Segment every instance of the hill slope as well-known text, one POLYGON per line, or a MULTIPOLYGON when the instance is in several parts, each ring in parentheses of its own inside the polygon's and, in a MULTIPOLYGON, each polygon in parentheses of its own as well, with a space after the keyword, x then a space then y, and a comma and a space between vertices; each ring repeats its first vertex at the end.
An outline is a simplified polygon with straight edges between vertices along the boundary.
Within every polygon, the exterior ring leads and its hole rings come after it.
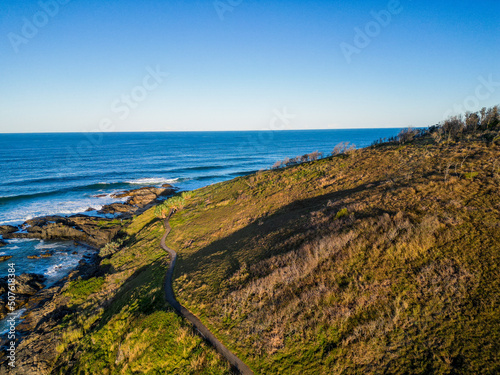
MULTIPOLYGON (((384 373, 493 374, 500 371, 500 272, 499 268, 500 222, 500 146, 483 137, 444 142, 425 137, 404 145, 386 144, 284 169, 266 171, 207 187, 188 195, 183 209, 172 217, 167 245, 178 252, 173 284, 179 301, 196 314, 227 347, 259 374, 325 374, 384 373)), ((164 302, 162 285, 169 258, 158 248, 164 226, 150 209, 121 232, 121 241, 102 250, 101 276, 69 284, 58 298, 68 305, 54 334, 59 343, 51 367, 53 373, 102 374, 164 373, 175 374, 230 374, 229 366, 164 302)), ((29 340, 22 344, 29 352, 29 340)))
POLYGON ((500 194, 499 146, 480 138, 438 144, 428 137, 406 145, 388 144, 282 170, 269 171, 200 190, 183 211, 173 217, 169 246, 178 249, 179 257, 175 275, 179 301, 195 312, 237 353, 259 373, 346 373, 497 373, 500 369, 500 300, 499 296, 500 194))

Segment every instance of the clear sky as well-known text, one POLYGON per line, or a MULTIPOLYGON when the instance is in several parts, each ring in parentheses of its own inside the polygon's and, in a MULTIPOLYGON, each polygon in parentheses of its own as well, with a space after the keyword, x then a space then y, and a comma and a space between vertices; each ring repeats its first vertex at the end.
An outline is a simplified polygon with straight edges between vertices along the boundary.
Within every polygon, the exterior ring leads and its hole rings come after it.
POLYGON ((500 104, 500 4, 498 0, 472 1, 448 0, 434 1, 398 0, 341 1, 205 0, 201 1, 157 0, 138 1, 126 0, 95 1, 73 0, 0 0, 0 132, 41 132, 213 130, 348 128, 426 126, 441 121, 448 113, 500 104))

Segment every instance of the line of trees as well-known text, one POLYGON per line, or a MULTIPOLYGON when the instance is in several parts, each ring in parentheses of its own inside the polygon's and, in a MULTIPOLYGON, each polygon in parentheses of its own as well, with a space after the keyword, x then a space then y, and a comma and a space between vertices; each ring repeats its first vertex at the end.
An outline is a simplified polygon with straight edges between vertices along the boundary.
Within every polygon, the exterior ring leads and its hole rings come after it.
MULTIPOLYGON (((479 111, 475 112, 468 112, 463 115, 451 117, 439 124, 431 126, 427 128, 419 129, 409 127, 401 130, 398 135, 387 138, 381 138, 373 142, 371 146, 374 147, 386 143, 395 143, 404 144, 412 141, 418 138, 431 135, 436 141, 457 139, 468 134, 476 134, 500 130, 500 117, 499 106, 494 106, 490 108, 483 108, 479 111)), ((317 151, 293 158, 287 158, 274 164, 271 168, 276 169, 287 167, 321 159, 324 157, 323 153, 317 151)), ((335 146, 329 156, 348 154, 355 150, 357 146, 349 144, 349 142, 341 142, 335 146)), ((488 138, 495 137, 491 134, 482 135, 488 138)))
POLYGON ((468 112, 463 115, 450 117, 449 119, 445 120, 441 126, 436 129, 431 129, 439 133, 445 138, 451 138, 455 139, 467 134, 471 134, 491 130, 500 130, 500 115, 498 105, 490 108, 483 108, 477 112, 468 112))
MULTIPOLYGON (((281 161, 277 161, 272 167, 272 169, 277 169, 297 165, 304 163, 318 160, 324 157, 324 153, 316 151, 309 154, 307 154, 293 158, 286 158, 281 161)), ((326 156, 332 156, 350 153, 355 150, 356 150, 356 146, 347 142, 342 142, 335 146, 331 153, 326 156)))
POLYGON ((398 143, 403 144, 412 141, 417 138, 430 135, 437 141, 448 140, 455 140, 463 136, 500 130, 500 117, 499 106, 494 106, 490 108, 483 107, 480 111, 474 112, 468 112, 463 115, 453 116, 439 124, 423 129, 408 128, 404 129, 396 136, 388 138, 381 138, 372 143, 372 147, 385 143, 398 143))

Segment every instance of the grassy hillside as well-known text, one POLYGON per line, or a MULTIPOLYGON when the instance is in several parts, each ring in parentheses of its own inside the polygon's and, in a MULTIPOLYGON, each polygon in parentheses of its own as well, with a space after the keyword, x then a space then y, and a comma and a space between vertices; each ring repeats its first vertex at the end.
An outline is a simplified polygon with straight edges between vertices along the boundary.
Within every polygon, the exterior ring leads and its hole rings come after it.
MULTIPOLYGON (((179 301, 194 312, 231 349, 259 374, 334 374, 383 373, 492 374, 500 372, 500 271, 499 266, 500 224, 500 148, 491 132, 459 138, 428 136, 404 144, 389 143, 283 169, 266 171, 207 187, 185 196, 182 210, 171 219, 172 231, 166 243, 180 254, 174 276, 176 293, 179 301)), ((168 261, 158 245, 164 228, 151 210, 133 220, 118 244, 103 250, 102 277, 72 283, 65 292, 72 312, 64 318, 55 373, 106 374, 160 373, 177 374, 229 374, 228 365, 164 304, 162 284, 168 261)))
POLYGON ((175 286, 179 300, 194 312, 259 373, 353 374, 358 373, 492 373, 500 372, 500 274, 499 270, 500 220, 500 148, 488 137, 470 137, 458 141, 437 139, 429 136, 406 144, 387 144, 281 170, 267 171, 200 190, 172 220, 173 230, 167 244, 179 252, 175 286))
POLYGON ((123 234, 122 240, 108 246, 100 252, 108 256, 100 262, 103 276, 72 282, 64 292, 68 307, 58 332, 60 339, 57 348, 58 356, 53 373, 64 374, 231 374, 228 364, 194 332, 190 325, 184 322, 165 302, 162 286, 169 259, 159 247, 159 239, 163 232, 163 224, 154 217, 153 210, 135 218, 123 234))

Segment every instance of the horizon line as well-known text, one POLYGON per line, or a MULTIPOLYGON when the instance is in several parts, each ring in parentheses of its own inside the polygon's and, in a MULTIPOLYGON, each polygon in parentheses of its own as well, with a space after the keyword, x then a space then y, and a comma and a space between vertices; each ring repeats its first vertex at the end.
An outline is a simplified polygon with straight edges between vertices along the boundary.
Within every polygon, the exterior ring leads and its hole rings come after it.
POLYGON ((105 134, 150 133, 200 133, 223 132, 279 132, 302 131, 324 131, 347 130, 370 130, 393 129, 404 129, 409 128, 420 129, 429 127, 434 125, 427 126, 419 126, 387 127, 374 127, 352 128, 316 128, 308 129, 310 128, 290 129, 275 130, 269 129, 253 129, 231 130, 163 130, 125 131, 65 131, 21 132, 0 132, 0 135, 12 135, 35 134, 105 134))

